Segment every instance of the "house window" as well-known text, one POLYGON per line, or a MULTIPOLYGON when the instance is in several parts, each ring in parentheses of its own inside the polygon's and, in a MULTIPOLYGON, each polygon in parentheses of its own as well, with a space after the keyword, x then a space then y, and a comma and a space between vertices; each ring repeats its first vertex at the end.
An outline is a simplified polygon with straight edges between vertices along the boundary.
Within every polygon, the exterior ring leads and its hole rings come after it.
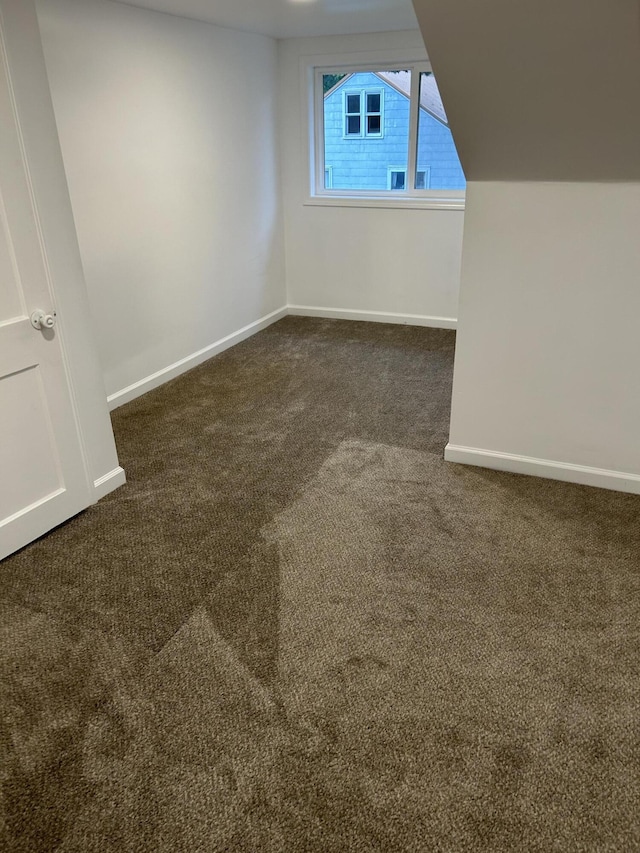
POLYGON ((374 136, 380 137, 382 134, 382 111, 383 91, 378 92, 366 92, 364 96, 366 107, 366 133, 367 137, 374 136))
POLYGON ((406 189, 406 169, 391 169, 390 167, 389 171, 388 190, 401 191, 406 189))
POLYGON ((415 188, 418 190, 430 189, 430 170, 428 166, 424 169, 416 169, 416 181, 415 188))
POLYGON ((404 67, 316 68, 314 75, 314 130, 312 196, 321 199, 369 199, 420 200, 454 208, 463 207, 466 183, 437 85, 427 62, 413 62, 404 67))
MULTIPOLYGON (((401 191, 406 189, 407 185, 407 168, 394 168, 388 169, 388 189, 394 191, 401 191)), ((428 170, 421 170, 416 172, 416 189, 423 190, 429 188, 429 171, 428 170)))
POLYGON ((381 137, 383 133, 383 104, 384 94, 382 90, 376 91, 362 89, 357 91, 345 90, 343 94, 344 116, 344 138, 381 137))
POLYGON ((362 117, 361 113, 362 99, 362 93, 358 92, 356 93, 345 93, 344 104, 345 102, 345 136, 358 137, 362 136, 362 117))
POLYGON ((324 185, 325 189, 332 189, 332 168, 329 164, 329 166, 325 166, 324 174, 325 172, 324 185))

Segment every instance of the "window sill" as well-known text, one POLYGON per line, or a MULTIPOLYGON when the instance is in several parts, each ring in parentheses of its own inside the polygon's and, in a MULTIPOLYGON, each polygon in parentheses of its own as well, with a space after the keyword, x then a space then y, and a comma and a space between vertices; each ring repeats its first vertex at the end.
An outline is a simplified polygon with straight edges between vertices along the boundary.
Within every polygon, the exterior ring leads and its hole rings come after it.
POLYGON ((405 197, 358 196, 316 195, 307 197, 304 202, 304 206, 339 207, 374 208, 413 209, 446 210, 465 210, 465 199, 461 198, 405 197))

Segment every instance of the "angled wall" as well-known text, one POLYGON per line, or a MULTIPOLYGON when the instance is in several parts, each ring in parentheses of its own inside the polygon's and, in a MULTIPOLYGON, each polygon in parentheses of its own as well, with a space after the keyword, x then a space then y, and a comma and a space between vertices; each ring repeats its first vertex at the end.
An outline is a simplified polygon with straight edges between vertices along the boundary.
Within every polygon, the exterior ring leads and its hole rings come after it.
POLYGON ((636 0, 443 0, 414 0, 414 4, 468 181, 640 181, 640 7, 636 0))
POLYGON ((591 484, 640 493, 639 401, 637 372, 640 356, 640 114, 640 7, 637 0, 538 0, 513 4, 512 0, 413 0, 468 181, 450 443, 445 454, 449 460, 591 484))

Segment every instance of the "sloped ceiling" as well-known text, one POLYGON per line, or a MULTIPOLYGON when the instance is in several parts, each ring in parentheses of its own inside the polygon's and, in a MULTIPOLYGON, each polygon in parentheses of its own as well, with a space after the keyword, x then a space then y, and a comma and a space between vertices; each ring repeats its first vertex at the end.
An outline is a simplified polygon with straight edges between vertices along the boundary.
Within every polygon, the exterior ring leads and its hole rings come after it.
POLYGON ((640 181, 640 0, 412 0, 468 181, 640 181))

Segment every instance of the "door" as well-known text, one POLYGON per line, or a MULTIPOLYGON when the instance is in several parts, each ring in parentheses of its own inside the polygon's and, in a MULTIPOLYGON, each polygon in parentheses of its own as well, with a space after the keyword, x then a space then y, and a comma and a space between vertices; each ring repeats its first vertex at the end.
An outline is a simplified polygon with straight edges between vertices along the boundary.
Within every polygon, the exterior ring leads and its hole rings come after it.
POLYGON ((93 501, 65 362, 63 337, 64 317, 55 316, 56 305, 48 271, 46 254, 35 205, 12 88, 3 35, 0 28, 0 560, 88 506, 93 501), (33 325, 31 317, 34 312, 42 312, 42 320, 33 325))

